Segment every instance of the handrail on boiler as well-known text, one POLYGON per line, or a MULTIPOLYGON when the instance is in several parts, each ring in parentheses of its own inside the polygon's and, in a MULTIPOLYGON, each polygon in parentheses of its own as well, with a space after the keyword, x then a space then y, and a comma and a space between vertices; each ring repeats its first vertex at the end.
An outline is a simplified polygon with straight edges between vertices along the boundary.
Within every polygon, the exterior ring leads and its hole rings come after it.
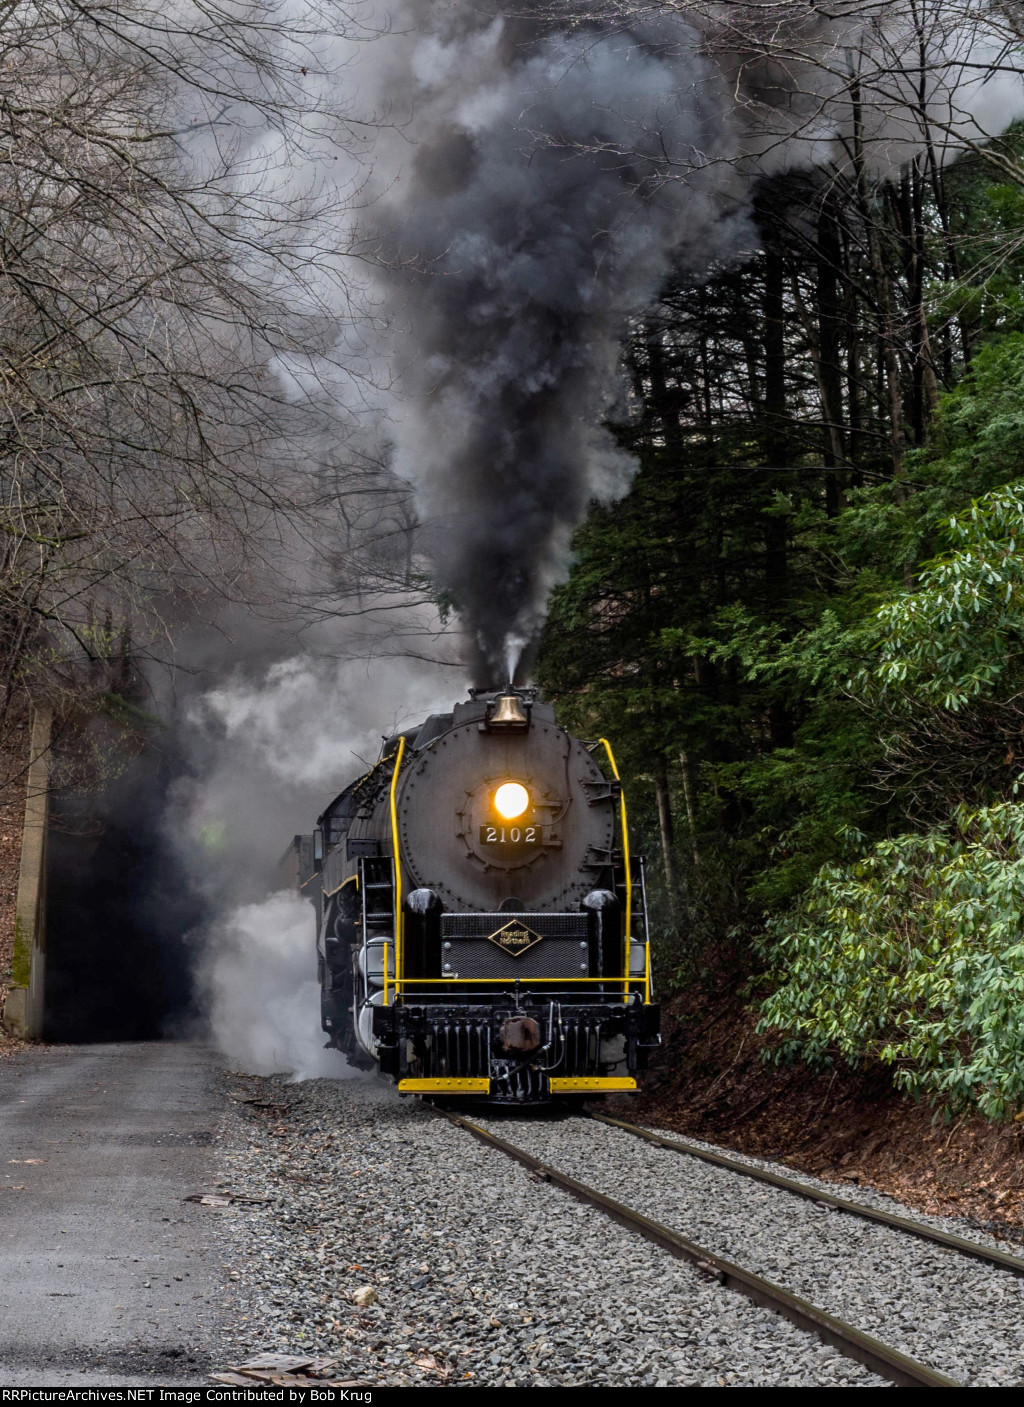
POLYGON ((404 917, 402 907, 402 890, 401 863, 396 804, 396 790, 399 773, 405 749, 406 741, 404 736, 400 736, 390 788, 390 812, 394 877, 395 923, 395 984, 397 993, 403 973, 404 951, 404 917))
POLYGON ((616 781, 620 783, 619 792, 625 886, 625 911, 623 969, 624 973, 629 974, 632 907, 632 879, 630 859, 627 815, 625 797, 621 784, 621 779, 610 743, 606 738, 599 738, 599 743, 604 746, 613 775, 616 781))

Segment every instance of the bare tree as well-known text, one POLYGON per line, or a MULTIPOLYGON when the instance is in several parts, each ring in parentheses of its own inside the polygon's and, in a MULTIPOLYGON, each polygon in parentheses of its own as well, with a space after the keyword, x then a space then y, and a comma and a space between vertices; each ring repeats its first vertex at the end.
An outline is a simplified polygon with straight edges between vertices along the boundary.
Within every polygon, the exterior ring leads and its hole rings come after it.
POLYGON ((301 562, 325 534, 319 517, 348 485, 325 469, 355 425, 359 377, 348 365, 324 394, 321 383, 339 323, 359 317, 347 292, 343 217, 358 184, 358 162, 345 181, 292 180, 292 172, 330 149, 344 154, 351 127, 325 82, 312 94, 303 86, 325 35, 340 34, 345 16, 335 3, 307 7, 306 25, 263 22, 244 6, 190 5, 186 21, 145 0, 135 4, 42 0, 0 8, 0 728, 18 684, 31 676, 37 689, 79 689, 105 659, 123 660, 125 632, 150 641, 197 598, 246 599, 269 608, 303 595, 309 572, 301 562), (311 368, 301 389, 280 368, 298 364, 311 368))

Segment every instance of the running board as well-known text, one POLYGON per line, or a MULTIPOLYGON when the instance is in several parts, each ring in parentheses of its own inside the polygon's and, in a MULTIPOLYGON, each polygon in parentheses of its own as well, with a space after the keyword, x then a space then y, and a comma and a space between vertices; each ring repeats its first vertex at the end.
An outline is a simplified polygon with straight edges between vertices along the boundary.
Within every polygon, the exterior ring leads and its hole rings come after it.
POLYGON ((453 1078, 410 1078, 398 1080, 398 1089, 400 1093, 456 1093, 463 1092, 490 1093, 490 1079, 485 1077, 455 1077, 453 1078))
POLYGON ((549 1082, 550 1093, 586 1092, 637 1091, 637 1081, 631 1077, 550 1077, 549 1082))

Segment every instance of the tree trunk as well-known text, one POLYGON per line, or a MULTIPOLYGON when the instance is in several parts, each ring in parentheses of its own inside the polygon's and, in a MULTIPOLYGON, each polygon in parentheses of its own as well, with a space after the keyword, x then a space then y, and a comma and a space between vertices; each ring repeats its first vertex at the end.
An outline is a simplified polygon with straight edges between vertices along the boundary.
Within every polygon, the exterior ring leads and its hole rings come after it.
POLYGON ((648 324, 645 341, 650 387, 648 403, 661 427, 666 448, 676 456, 681 446, 681 432, 678 402, 670 390, 666 373, 666 362, 662 328, 655 324, 648 324))
POLYGON ((850 482, 852 487, 860 487, 862 480, 859 465, 864 449, 862 427, 862 383, 860 317, 860 301, 850 273, 853 261, 852 234, 844 219, 839 231, 842 245, 843 268, 846 275, 843 305, 846 339, 846 394, 848 427, 848 450, 851 467, 850 482))
MULTIPOLYGON (((782 252, 773 244, 767 241, 765 253, 765 277, 764 304, 766 449, 768 464, 773 467, 784 467, 788 456, 787 411, 785 384, 784 271, 782 252)), ((766 612, 770 619, 780 620, 784 611, 788 574, 788 523, 786 517, 770 511, 765 516, 765 588, 766 612)), ((785 706, 775 701, 768 708, 773 747, 792 746, 792 726, 785 706)))
POLYGON ((880 370, 883 374, 890 431, 890 449, 893 477, 898 479, 902 476, 905 441, 901 372, 892 309, 891 286, 883 255, 879 224, 872 206, 863 141, 863 122, 859 84, 854 82, 851 90, 854 119, 854 159, 858 205, 865 232, 870 270, 876 307, 880 370))
POLYGON ((689 757, 685 751, 680 751, 679 758, 681 767, 683 788, 691 846, 691 851, 695 869, 699 869, 701 864, 701 858, 698 844, 693 793, 693 785, 689 757))
POLYGON ((668 783, 667 766, 664 756, 660 755, 655 760, 653 775, 659 822, 660 835, 671 923, 675 925, 678 921, 677 884, 674 827, 668 783))
MULTIPOLYGON (((840 300, 838 275, 842 259, 842 252, 834 209, 834 197, 830 191, 823 200, 819 215, 817 237, 817 284, 818 344, 817 371, 824 426, 824 460, 831 470, 844 463, 842 384, 840 361, 840 300)), ((836 517, 842 506, 842 495, 837 474, 826 474, 826 512, 829 517, 836 517)))

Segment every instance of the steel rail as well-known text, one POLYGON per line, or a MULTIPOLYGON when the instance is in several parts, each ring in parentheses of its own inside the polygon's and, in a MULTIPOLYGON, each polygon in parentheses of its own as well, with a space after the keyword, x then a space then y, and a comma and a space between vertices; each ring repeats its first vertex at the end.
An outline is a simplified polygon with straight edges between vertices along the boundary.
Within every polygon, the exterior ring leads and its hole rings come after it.
POLYGON ((675 1256, 692 1263, 727 1287, 772 1311, 898 1386, 960 1387, 964 1385, 903 1354, 805 1300, 702 1247, 648 1217, 573 1178, 469 1120, 432 1104, 433 1110, 458 1127, 526 1167, 535 1176, 558 1187, 675 1256))
POLYGON ((764 1183, 833 1209, 903 1232, 1024 1277, 1024 1259, 899 1215, 858 1203, 788 1177, 749 1165, 727 1155, 714 1152, 680 1139, 670 1139, 646 1129, 598 1112, 588 1111, 587 1117, 622 1130, 659 1147, 686 1155, 764 1183))

